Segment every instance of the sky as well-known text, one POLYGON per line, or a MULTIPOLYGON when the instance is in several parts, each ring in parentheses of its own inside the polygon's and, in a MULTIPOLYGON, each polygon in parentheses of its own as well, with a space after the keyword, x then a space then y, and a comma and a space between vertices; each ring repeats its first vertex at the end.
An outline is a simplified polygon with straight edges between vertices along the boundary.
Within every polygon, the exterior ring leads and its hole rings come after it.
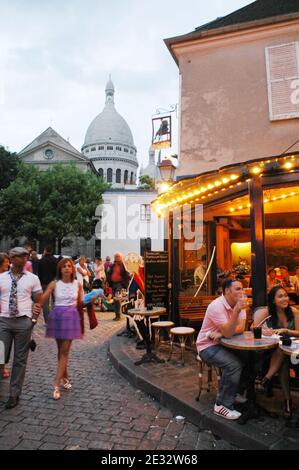
MULTIPOLYGON (((238 9, 252 2, 251 0, 116 0, 11 0, 0 0, 0 144, 17 153, 48 127, 52 127, 80 151, 88 127, 93 118, 102 111, 105 101, 105 86, 110 73, 115 87, 115 105, 117 110, 127 121, 133 133, 139 162, 146 166, 151 138, 151 120, 157 109, 167 109, 179 102, 179 73, 178 68, 162 39, 190 32, 200 25, 238 9)), ((163 152, 177 153, 177 119, 174 113, 173 118, 173 148, 163 152)))

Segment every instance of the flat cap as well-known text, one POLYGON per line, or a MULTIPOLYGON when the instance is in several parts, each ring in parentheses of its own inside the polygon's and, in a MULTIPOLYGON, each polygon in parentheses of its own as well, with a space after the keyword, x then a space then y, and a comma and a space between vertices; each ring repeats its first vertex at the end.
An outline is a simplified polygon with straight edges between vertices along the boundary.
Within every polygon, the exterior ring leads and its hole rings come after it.
POLYGON ((29 253, 27 249, 22 247, 13 247, 9 252, 9 257, 12 258, 15 256, 29 255, 29 253))

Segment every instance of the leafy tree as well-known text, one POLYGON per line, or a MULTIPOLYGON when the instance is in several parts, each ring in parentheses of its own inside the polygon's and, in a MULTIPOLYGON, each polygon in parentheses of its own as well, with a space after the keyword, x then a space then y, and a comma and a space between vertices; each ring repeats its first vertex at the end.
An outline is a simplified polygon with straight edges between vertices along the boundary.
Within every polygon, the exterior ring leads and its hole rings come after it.
POLYGON ((12 153, 8 151, 2 146, 0 146, 0 190, 9 186, 9 185, 17 176, 19 168, 19 159, 16 153, 12 153))
POLYGON ((102 194, 107 188, 106 184, 91 172, 82 173, 75 165, 58 165, 53 166, 45 172, 39 171, 32 166, 23 166, 16 180, 0 194, 0 215, 2 219, 2 235, 25 236, 31 239, 39 239, 57 240, 60 254, 62 239, 67 236, 81 236, 88 240, 93 234, 97 221, 94 217, 96 208, 102 201, 102 194))
POLYGON ((140 176, 139 180, 139 184, 138 188, 141 189, 155 189, 155 180, 148 175, 142 175, 144 176, 140 176))
POLYGON ((30 239, 38 239, 39 212, 40 204, 39 172, 35 167, 26 165, 21 163, 17 178, 5 189, 0 192, 0 236, 11 236, 12 238, 26 236, 30 239))

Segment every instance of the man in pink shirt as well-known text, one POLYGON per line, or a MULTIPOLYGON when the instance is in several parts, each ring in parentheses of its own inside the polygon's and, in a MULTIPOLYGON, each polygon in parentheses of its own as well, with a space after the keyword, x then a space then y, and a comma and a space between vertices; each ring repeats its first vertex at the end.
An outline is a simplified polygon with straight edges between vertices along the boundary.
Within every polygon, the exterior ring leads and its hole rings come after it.
POLYGON ((221 337, 229 338, 236 334, 240 334, 245 330, 247 301, 243 293, 243 286, 239 281, 229 278, 224 281, 222 285, 223 295, 216 299, 208 306, 203 323, 196 342, 199 355, 206 363, 219 367, 222 371, 222 375, 214 408, 214 413, 227 419, 233 420, 237 419, 242 415, 238 411, 234 410, 234 401, 237 393, 244 364, 235 354, 218 343, 221 337))

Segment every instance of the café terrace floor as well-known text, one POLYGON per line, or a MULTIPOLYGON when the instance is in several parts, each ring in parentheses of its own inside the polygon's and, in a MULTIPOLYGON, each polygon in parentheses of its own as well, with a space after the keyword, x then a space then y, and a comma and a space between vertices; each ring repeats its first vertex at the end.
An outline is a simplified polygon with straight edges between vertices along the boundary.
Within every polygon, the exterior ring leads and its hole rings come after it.
MULTIPOLYGON (((115 368, 123 376, 135 387, 144 391, 177 414, 184 417, 203 430, 210 430, 216 436, 222 438, 241 449, 299 450, 299 429, 286 428, 281 414, 283 407, 283 398, 279 389, 274 388, 274 398, 267 398, 261 392, 257 392, 257 402, 267 410, 268 414, 262 413, 259 418, 250 420, 245 424, 226 420, 213 414, 213 407, 216 391, 216 382, 210 393, 202 391, 199 403, 195 399, 198 389, 198 368, 195 352, 185 351, 185 367, 180 364, 180 348, 175 348, 171 361, 160 364, 153 363, 136 366, 134 362, 141 358, 145 351, 136 349, 135 339, 130 339, 124 336, 114 336, 110 342, 109 349, 109 356, 115 368)), ((167 359, 169 349, 165 343, 159 347, 157 354, 162 359, 167 359)), ((292 391, 294 408, 299 410, 299 391, 292 391)))

